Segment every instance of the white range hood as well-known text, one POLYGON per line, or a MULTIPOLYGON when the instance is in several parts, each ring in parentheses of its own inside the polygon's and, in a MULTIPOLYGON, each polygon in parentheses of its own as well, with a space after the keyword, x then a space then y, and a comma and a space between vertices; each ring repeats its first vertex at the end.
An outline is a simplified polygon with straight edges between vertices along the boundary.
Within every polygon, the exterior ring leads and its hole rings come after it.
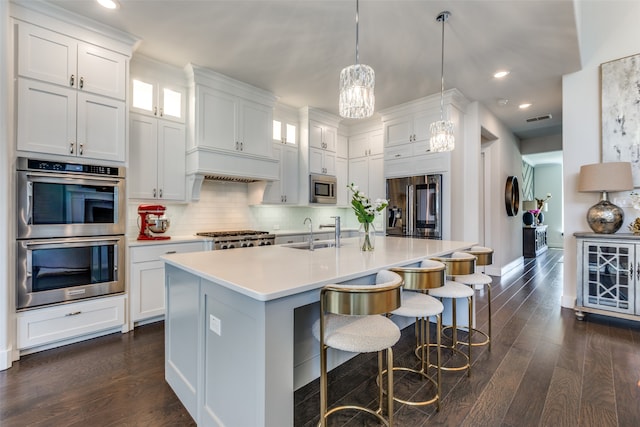
POLYGON ((272 157, 272 145, 273 109, 276 99, 272 93, 236 80, 208 69, 189 63, 184 69, 189 81, 189 134, 186 161, 187 180, 192 200, 199 200, 203 179, 211 179, 240 182, 270 181, 279 180, 279 160, 272 157))

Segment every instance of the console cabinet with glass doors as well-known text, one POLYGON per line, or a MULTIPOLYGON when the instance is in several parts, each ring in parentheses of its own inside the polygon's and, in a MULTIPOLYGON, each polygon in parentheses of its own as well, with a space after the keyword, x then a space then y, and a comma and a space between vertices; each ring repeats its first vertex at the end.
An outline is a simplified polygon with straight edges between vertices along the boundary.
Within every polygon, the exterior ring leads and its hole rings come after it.
POLYGON ((576 317, 580 320, 584 319, 586 313, 592 313, 640 321, 640 238, 628 233, 615 234, 575 233, 577 245, 578 276, 577 285, 577 300, 575 310, 576 317))

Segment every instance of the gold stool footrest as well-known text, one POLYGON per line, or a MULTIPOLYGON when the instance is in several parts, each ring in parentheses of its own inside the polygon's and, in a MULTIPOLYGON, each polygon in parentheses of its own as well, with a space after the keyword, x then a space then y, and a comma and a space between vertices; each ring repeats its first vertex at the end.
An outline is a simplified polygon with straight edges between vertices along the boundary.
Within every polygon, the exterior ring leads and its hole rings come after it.
MULTIPOLYGON (((434 396, 428 400, 420 401, 414 401, 406 400, 399 398, 394 392, 394 401, 404 404, 412 406, 422 406, 437 403, 436 411, 439 411, 440 407, 439 401, 440 397, 438 393, 438 386, 436 380, 423 371, 410 368, 402 367, 394 367, 393 370, 394 372, 403 371, 408 372, 419 375, 428 381, 434 386, 436 391, 434 396)), ((386 368, 382 373, 384 377, 387 372, 386 368)), ((383 393, 386 394, 386 389, 383 389, 383 393)), ((431 366, 435 367, 438 365, 433 365, 431 366)))
MULTIPOLYGON (((330 415, 343 410, 355 410, 368 413, 380 420, 384 425, 388 427, 389 425, 388 421, 378 412, 368 408, 359 406, 351 405, 344 405, 346 406, 341 406, 333 408, 327 411, 325 415, 325 419, 330 415)), ((321 426, 322 421, 321 419, 317 426, 321 426)))
MULTIPOLYGON (((462 356, 465 363, 461 364, 457 366, 447 366, 443 363, 440 367, 441 370, 446 371, 459 371, 468 370, 468 374, 470 374, 470 369, 471 367, 469 358, 467 354, 456 348, 451 346, 441 345, 440 348, 442 350, 450 350, 454 354, 462 356)), ((422 348, 418 347, 415 349, 415 353, 419 360, 421 360, 421 349, 422 348)), ((426 346, 436 348, 439 346, 435 344, 425 344, 426 346)), ((437 365, 429 363, 429 367, 437 368, 437 365)))
MULTIPOLYGON (((475 328, 472 328, 474 338, 478 334, 482 335, 484 341, 476 342, 472 342, 471 344, 473 347, 489 345, 491 341, 489 335, 485 332, 475 328)), ((442 328, 442 333, 447 339, 451 340, 453 339, 451 335, 447 334, 446 330, 451 330, 452 326, 449 325, 442 328)), ((470 344, 465 341, 458 340, 455 344, 467 346, 470 344)), ((468 327, 460 327, 459 325, 458 329, 464 331, 468 332, 468 327)))

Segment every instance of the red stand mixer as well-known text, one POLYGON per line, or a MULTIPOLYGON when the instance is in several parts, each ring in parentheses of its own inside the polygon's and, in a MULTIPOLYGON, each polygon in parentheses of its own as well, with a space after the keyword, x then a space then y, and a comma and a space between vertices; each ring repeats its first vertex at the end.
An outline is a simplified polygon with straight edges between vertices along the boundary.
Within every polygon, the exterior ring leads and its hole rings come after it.
POLYGON ((138 218, 139 234, 137 240, 165 240, 170 239, 170 236, 158 236, 153 233, 163 233, 169 228, 169 219, 163 217, 167 207, 160 205, 139 205, 138 208, 139 220, 138 218))

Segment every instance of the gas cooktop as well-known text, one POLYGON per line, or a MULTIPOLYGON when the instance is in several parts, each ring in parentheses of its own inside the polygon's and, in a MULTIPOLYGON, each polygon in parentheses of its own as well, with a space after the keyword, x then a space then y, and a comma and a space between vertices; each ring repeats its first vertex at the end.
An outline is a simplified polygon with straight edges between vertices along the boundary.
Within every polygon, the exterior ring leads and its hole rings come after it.
POLYGON ((214 249, 228 249, 261 246, 269 246, 275 244, 275 235, 269 233, 264 231, 246 230, 226 230, 224 231, 198 232, 198 236, 213 237, 214 249))

